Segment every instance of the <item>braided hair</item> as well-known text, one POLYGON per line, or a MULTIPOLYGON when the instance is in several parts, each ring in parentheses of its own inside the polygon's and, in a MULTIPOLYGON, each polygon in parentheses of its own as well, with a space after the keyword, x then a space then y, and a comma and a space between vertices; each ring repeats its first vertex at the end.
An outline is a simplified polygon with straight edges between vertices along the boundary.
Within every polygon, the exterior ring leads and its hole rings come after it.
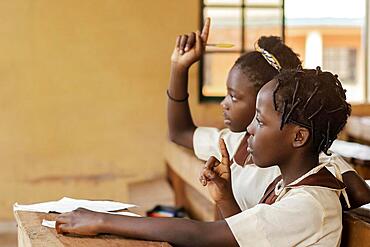
POLYGON ((329 72, 322 72, 319 66, 315 70, 298 69, 292 70, 285 70, 275 77, 277 82, 273 94, 273 100, 275 109, 282 114, 281 121, 281 130, 286 123, 293 123, 308 128, 310 132, 313 150, 318 153, 322 151, 329 156, 328 150, 340 131, 343 129, 351 112, 351 105, 346 102, 346 97, 345 92, 337 76, 329 72))
MULTIPOLYGON (((247 76, 249 80, 254 86, 257 92, 266 83, 273 79, 273 78, 280 72, 270 65, 259 51, 250 51, 240 56, 236 61, 233 67, 240 69, 247 76)), ((301 62, 297 54, 292 51, 292 49, 285 45, 279 37, 275 36, 262 36, 257 42, 257 46, 269 52, 276 58, 283 69, 295 69, 301 66, 301 62)))

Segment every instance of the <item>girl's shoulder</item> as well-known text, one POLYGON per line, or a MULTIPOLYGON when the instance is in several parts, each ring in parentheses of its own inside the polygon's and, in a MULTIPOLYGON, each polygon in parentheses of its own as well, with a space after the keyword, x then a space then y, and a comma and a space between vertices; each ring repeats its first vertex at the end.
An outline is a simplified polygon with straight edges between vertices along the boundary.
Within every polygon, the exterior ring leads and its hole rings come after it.
POLYGON ((338 169, 340 172, 342 174, 349 171, 355 171, 354 168, 339 155, 333 152, 332 152, 330 156, 327 155, 323 153, 320 154, 319 159, 319 163, 322 164, 327 164, 327 167, 329 171, 333 174, 335 174, 335 169, 338 169))
POLYGON ((195 131, 193 137, 193 143, 194 151, 197 157, 204 160, 208 159, 210 155, 217 156, 215 157, 220 158, 219 145, 219 140, 220 138, 224 139, 227 148, 229 152, 230 157, 232 157, 238 148, 242 140, 246 133, 247 132, 233 132, 226 128, 221 130, 216 128, 210 127, 198 127, 195 131))

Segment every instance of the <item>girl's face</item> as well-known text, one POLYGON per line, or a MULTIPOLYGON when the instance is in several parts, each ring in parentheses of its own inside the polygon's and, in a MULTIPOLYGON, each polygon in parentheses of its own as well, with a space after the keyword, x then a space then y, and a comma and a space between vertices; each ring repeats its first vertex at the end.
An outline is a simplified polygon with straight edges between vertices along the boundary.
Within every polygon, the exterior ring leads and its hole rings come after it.
POLYGON ((295 133, 293 124, 285 124, 282 130, 280 130, 281 120, 281 114, 274 109, 273 98, 273 91, 276 85, 276 81, 272 80, 263 86, 257 96, 256 109, 256 114, 252 122, 247 129, 251 136, 248 138, 248 152, 252 154, 253 160, 255 164, 261 167, 268 167, 285 162, 288 157, 290 157, 293 150, 292 140, 294 140, 295 133))
POLYGON ((224 119, 224 123, 231 131, 235 132, 239 132, 246 131, 246 127, 250 124, 253 118, 255 111, 256 97, 257 93, 253 85, 245 74, 237 67, 233 67, 230 71, 228 76, 227 83, 227 95, 221 103, 223 110, 224 119))

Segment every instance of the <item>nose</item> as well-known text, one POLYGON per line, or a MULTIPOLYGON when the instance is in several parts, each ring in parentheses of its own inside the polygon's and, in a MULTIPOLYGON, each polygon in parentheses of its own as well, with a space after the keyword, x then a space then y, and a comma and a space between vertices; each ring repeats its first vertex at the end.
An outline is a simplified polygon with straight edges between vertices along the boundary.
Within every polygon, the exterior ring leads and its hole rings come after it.
POLYGON ((257 122, 255 117, 254 116, 253 120, 247 128, 247 132, 251 135, 254 135, 255 134, 255 130, 256 122, 257 122))
POLYGON ((221 106, 224 110, 228 110, 229 108, 227 102, 227 95, 221 102, 220 104, 221 106))

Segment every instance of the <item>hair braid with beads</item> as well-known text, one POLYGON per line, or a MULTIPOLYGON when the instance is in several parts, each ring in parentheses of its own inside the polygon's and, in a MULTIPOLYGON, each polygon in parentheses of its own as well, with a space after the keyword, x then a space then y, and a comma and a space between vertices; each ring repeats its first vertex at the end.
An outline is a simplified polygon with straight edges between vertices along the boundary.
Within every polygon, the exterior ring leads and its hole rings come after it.
POLYGON ((319 66, 315 70, 298 69, 290 70, 285 70, 275 77, 277 84, 273 93, 273 100, 275 109, 281 113, 281 130, 285 124, 290 123, 296 124, 307 128, 310 132, 314 151, 318 153, 322 151, 329 155, 328 150, 340 131, 343 129, 351 112, 351 105, 346 102, 346 97, 345 92, 337 76, 329 72, 322 72, 319 66))

